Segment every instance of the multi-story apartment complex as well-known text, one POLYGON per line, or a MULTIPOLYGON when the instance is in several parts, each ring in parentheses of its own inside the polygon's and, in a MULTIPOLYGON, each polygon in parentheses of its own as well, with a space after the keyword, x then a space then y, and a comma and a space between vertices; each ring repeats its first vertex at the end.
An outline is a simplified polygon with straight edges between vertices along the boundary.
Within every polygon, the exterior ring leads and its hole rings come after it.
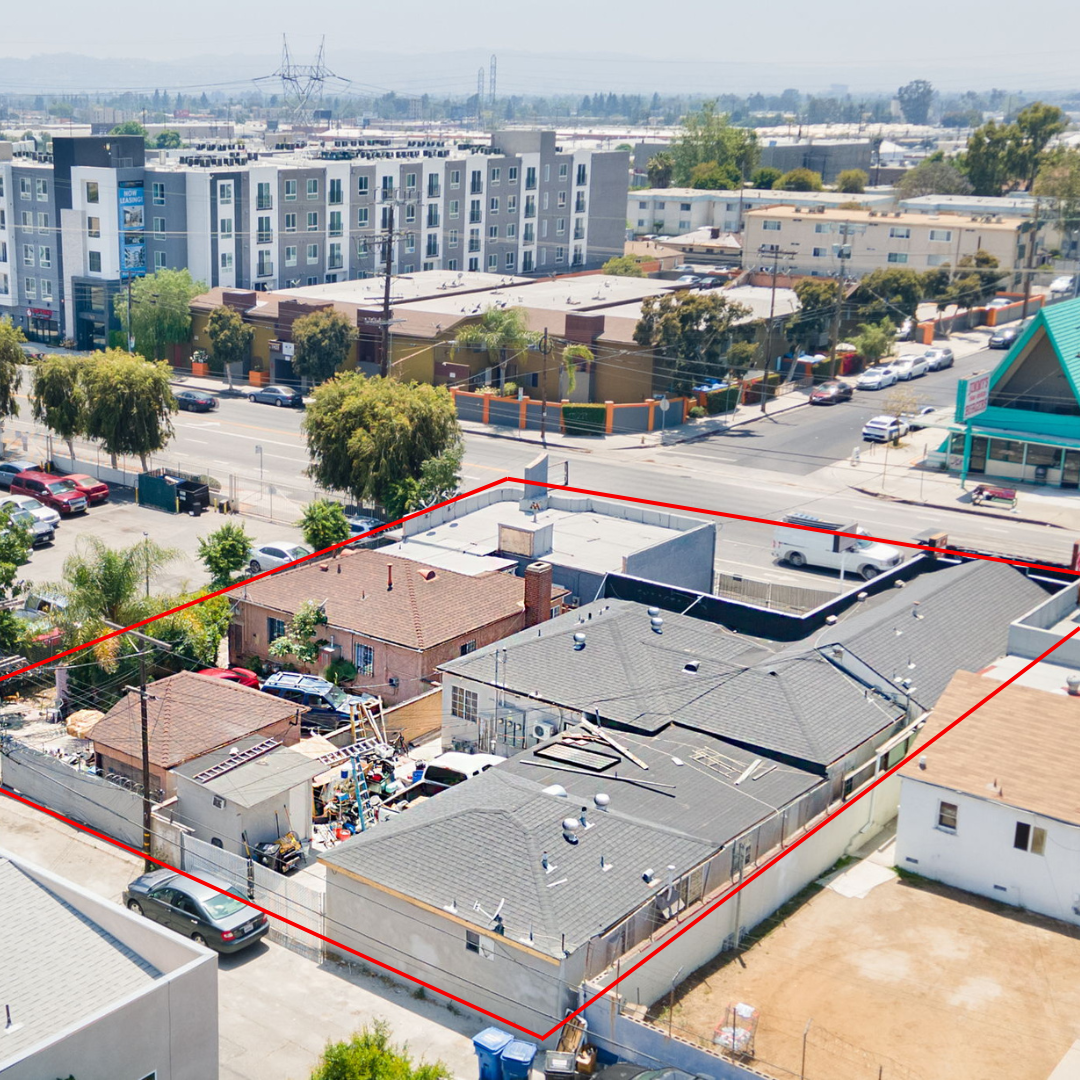
POLYGON ((920 271, 946 264, 957 266, 962 258, 983 250, 998 258, 999 266, 1011 270, 1022 264, 1025 253, 1021 218, 993 219, 953 214, 936 215, 868 210, 821 208, 815 211, 791 206, 775 206, 746 213, 743 237, 744 262, 770 258, 774 252, 782 252, 780 267, 793 273, 830 277, 841 271, 858 278, 878 268, 904 267, 920 271))
POLYGON ((105 344, 117 324, 111 316, 112 298, 132 275, 185 266, 206 285, 263 290, 294 288, 371 276, 386 269, 385 238, 392 226, 390 269, 396 274, 435 269, 529 275, 593 268, 623 249, 628 154, 620 151, 561 150, 552 131, 497 132, 486 145, 417 140, 349 139, 311 148, 249 152, 236 144, 146 157, 140 137, 55 138, 54 157, 0 159, 0 246, 0 309, 37 340, 70 335, 82 348, 105 344))

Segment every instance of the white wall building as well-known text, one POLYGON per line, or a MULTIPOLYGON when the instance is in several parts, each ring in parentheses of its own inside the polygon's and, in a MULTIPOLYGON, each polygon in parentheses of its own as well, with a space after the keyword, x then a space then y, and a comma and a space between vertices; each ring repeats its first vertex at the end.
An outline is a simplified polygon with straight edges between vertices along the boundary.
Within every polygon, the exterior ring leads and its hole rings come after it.
MULTIPOLYGON (((902 770, 896 861, 900 868, 987 897, 1080 926, 1080 747, 1074 734, 1080 704, 1076 698, 1014 683, 979 708, 902 770)), ((924 742, 985 697, 998 684, 990 678, 961 671, 955 675, 919 741, 924 742)))

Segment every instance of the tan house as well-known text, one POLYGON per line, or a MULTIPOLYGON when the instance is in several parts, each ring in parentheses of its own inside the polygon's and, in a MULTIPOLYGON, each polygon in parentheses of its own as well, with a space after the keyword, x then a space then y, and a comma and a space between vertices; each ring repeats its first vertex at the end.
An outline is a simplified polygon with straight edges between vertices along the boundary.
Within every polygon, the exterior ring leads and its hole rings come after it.
POLYGON ((231 662, 247 662, 252 656, 267 660, 269 643, 283 634, 289 620, 305 600, 323 604, 328 622, 321 632, 330 644, 316 670, 339 656, 356 665, 355 687, 379 695, 387 705, 414 699, 438 682, 435 669, 441 664, 544 621, 560 611, 565 589, 552 588, 552 566, 537 561, 525 567, 524 578, 498 569, 475 574, 460 573, 368 549, 340 552, 336 557, 280 572, 247 585, 241 592, 230 637, 231 662))
POLYGON ((744 266, 770 262, 773 252, 782 252, 778 268, 794 273, 833 277, 841 271, 859 278, 877 269, 904 268, 921 272, 947 264, 957 266, 962 258, 982 250, 996 257, 1002 268, 1013 268, 1023 260, 1022 218, 1003 218, 991 220, 976 215, 911 213, 900 211, 775 206, 747 211, 743 236, 744 266), (851 250, 842 262, 834 249, 840 245, 851 250))
MULTIPOLYGON (((149 684, 147 703, 150 769, 153 785, 169 799, 175 794, 175 778, 171 769, 254 734, 287 745, 296 744, 301 734, 301 715, 308 710, 268 694, 228 681, 185 671, 149 684)), ((141 714, 138 692, 128 692, 92 729, 96 765, 103 774, 111 773, 140 784, 142 779, 141 714)))

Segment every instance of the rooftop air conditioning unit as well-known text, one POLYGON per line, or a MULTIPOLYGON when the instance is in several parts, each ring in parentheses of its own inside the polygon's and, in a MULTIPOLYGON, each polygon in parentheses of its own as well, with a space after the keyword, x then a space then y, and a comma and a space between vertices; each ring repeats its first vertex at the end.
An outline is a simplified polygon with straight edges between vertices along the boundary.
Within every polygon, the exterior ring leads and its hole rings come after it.
POLYGON ((535 721, 530 724, 529 732, 532 738, 537 741, 542 741, 546 739, 553 738, 557 733, 557 727, 555 723, 546 721, 535 721))
POLYGON ((878 212, 874 210, 870 210, 869 212, 869 216, 872 217, 876 217, 878 212))
POLYGON ((576 595, 570 595, 565 602, 565 606, 570 609, 577 609, 580 605, 580 597, 576 595))

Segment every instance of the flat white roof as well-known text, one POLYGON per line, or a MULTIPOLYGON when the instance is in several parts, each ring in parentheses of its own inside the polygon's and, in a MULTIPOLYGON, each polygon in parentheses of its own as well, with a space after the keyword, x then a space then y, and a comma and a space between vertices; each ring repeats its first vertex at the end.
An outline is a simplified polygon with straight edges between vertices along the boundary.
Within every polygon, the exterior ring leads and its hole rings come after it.
MULTIPOLYGON (((505 285, 530 283, 531 279, 495 274, 441 270, 429 270, 393 277, 391 284, 391 300, 398 303, 444 293, 449 297, 471 290, 493 290, 505 285)), ((318 299, 362 305, 381 304, 383 299, 384 280, 381 276, 304 287, 274 290, 279 294, 309 299, 318 299)))

